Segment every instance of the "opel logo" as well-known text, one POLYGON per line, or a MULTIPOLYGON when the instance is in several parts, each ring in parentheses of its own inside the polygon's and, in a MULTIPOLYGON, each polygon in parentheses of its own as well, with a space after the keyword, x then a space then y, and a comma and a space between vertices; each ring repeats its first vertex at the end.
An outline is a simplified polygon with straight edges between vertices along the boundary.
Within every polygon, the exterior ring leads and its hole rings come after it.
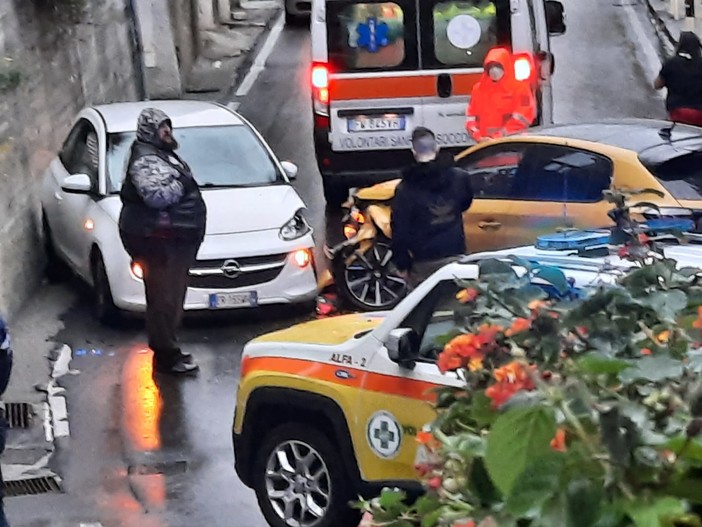
POLYGON ((238 262, 234 260, 228 260, 224 262, 221 268, 222 271, 225 276, 232 279, 235 278, 241 274, 241 268, 238 262))

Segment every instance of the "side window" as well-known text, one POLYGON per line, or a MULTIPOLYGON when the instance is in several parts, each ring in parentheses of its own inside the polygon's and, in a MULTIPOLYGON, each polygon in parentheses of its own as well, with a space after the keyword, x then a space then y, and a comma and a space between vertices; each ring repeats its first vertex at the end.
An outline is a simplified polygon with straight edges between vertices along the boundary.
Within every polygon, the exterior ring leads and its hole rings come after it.
POLYGON ((96 130, 88 120, 81 119, 72 130, 63 146, 59 156, 65 168, 69 174, 87 174, 93 182, 94 191, 98 188, 99 157, 98 138, 96 130))
POLYGON ((602 192, 610 187, 613 169, 612 161, 603 156, 583 150, 562 146, 541 144, 534 145, 525 151, 525 155, 519 164, 515 175, 512 195, 514 200, 581 202, 597 202, 602 200, 602 192))
POLYGON ((433 8, 434 55, 436 59, 445 66, 482 67, 484 59, 490 49, 497 46, 498 42, 497 21, 497 12, 495 3, 491 0, 454 1, 438 2, 433 8))
POLYGON ((417 67, 414 22, 406 16, 403 0, 396 0, 396 2, 359 2, 329 3, 327 7, 329 60, 337 72, 390 69, 396 69, 406 67, 417 67))
POLYGON ((527 146, 519 143, 515 143, 486 148, 458 161, 458 165, 469 173, 475 197, 481 199, 512 199, 514 182, 518 168, 524 157, 527 146))
POLYGON ((455 280, 448 280, 439 283, 409 315, 403 322, 402 326, 414 329, 420 337, 420 360, 432 362, 436 360, 447 342, 461 330, 466 325, 467 307, 456 299, 456 295, 462 288, 455 280))

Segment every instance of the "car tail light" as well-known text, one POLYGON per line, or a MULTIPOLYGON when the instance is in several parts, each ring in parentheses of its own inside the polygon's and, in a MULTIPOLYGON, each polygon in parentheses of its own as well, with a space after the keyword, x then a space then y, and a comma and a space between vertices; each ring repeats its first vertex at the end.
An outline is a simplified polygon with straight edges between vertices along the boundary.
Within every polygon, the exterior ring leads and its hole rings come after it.
POLYGON ((329 88, 330 84, 329 75, 329 69, 326 63, 313 63, 311 71, 311 79, 313 102, 314 112, 319 115, 328 116, 329 112, 330 95, 329 88))
POLYGON ((143 280, 144 276, 144 272, 143 268, 140 264, 136 262, 132 262, 130 269, 131 272, 134 277, 140 280, 143 280))
POLYGON ((356 222, 359 224, 362 224, 366 221, 364 216, 362 212, 356 209, 353 209, 351 213, 351 218, 356 222))
POLYGON ((357 234, 358 232, 357 228, 353 225, 349 224, 346 224, 343 229, 344 235, 346 239, 350 239, 354 238, 357 234))
POLYGON ((534 81, 535 67, 533 58, 528 54, 518 54, 520 55, 515 55, 514 64, 515 77, 517 81, 534 81))
POLYGON ((300 269, 304 269, 310 265, 312 261, 312 257, 311 252, 307 249, 301 249, 293 252, 293 259, 295 263, 300 269))

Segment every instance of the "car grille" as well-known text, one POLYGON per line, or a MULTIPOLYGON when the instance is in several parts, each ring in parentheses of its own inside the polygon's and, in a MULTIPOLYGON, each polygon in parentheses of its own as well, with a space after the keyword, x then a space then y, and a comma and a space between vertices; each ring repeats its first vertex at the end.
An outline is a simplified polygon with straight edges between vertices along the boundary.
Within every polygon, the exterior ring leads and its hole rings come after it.
POLYGON ((261 284, 274 280, 281 272, 285 264, 287 253, 274 255, 212 260, 198 260, 190 269, 190 287, 204 289, 231 289, 261 284))

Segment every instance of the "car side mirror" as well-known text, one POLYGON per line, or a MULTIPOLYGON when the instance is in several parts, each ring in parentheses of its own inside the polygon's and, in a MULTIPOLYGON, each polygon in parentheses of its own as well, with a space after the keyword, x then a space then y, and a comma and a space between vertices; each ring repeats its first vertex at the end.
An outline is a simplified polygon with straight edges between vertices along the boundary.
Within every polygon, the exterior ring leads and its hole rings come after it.
POLYGON ((550 35, 563 35, 566 31, 564 8, 563 4, 559 1, 555 0, 546 0, 545 5, 547 27, 550 35))
POLYGON ((413 329, 405 328, 399 328, 390 332, 386 345, 389 357, 392 361, 407 369, 413 369, 419 353, 419 339, 417 334, 413 329))
POLYGON ((67 193, 78 194, 86 194, 91 192, 93 187, 91 178, 86 174, 76 174, 66 177, 61 185, 62 190, 67 193))
POLYGON ((289 161, 282 161, 281 165, 289 179, 293 180, 296 179, 299 169, 297 165, 289 161))

